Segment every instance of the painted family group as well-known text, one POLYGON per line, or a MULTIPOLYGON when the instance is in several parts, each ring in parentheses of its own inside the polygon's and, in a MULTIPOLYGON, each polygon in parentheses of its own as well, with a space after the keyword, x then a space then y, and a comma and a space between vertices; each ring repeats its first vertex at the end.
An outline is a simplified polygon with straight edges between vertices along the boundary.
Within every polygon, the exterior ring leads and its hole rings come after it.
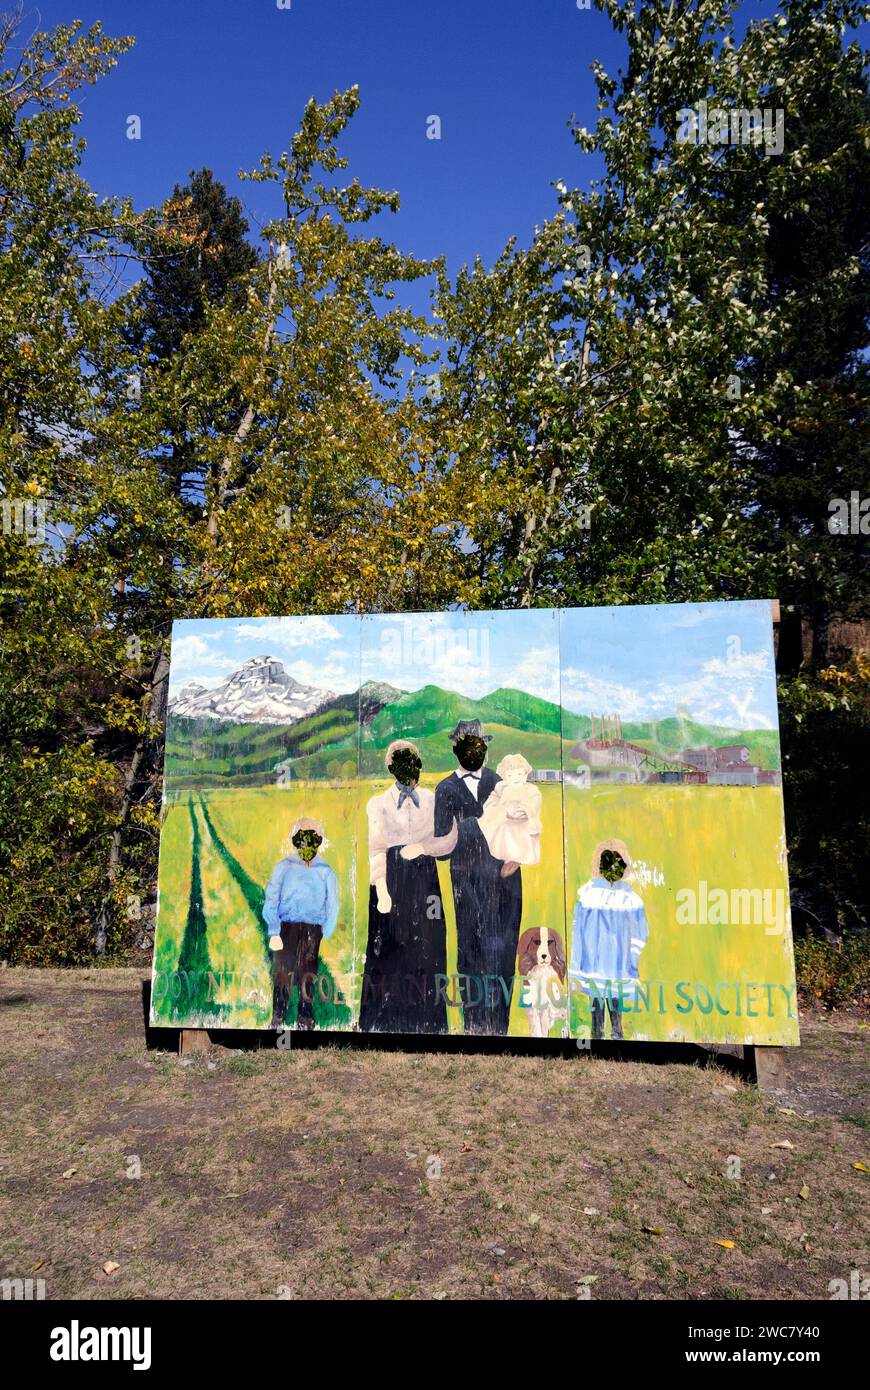
MULTIPOLYGON (((568 964, 561 933, 545 925, 522 929, 523 871, 540 863, 542 793, 530 779, 531 766, 520 753, 506 756, 495 771, 486 766, 490 737, 477 719, 460 721, 449 735, 457 765, 432 791, 419 785, 423 762, 415 743, 397 738, 387 749, 384 762, 393 784, 367 802, 370 884, 367 940, 358 1022, 360 1032, 437 1033, 448 1032, 447 949, 445 916, 436 861, 448 860, 457 938, 457 978, 466 982, 461 999, 466 1034, 506 1035, 516 973, 521 977, 520 1003, 527 1012, 530 1035, 545 1038, 560 1019, 567 1032, 567 973, 590 997, 592 1037, 603 1037, 606 1009, 614 1038, 622 1036, 621 990, 638 977, 638 962, 649 933, 642 900, 628 881, 632 861, 624 841, 608 840, 595 847, 591 878, 580 888, 574 914, 571 960, 568 964)), ((298 990, 297 1027, 313 1028, 313 991, 302 986, 316 977, 321 941, 336 929, 339 895, 335 871, 317 854, 324 842, 324 827, 314 818, 301 817, 291 826, 289 852, 275 867, 266 891, 263 912, 273 956, 273 1028, 284 1029, 293 990, 298 990)))

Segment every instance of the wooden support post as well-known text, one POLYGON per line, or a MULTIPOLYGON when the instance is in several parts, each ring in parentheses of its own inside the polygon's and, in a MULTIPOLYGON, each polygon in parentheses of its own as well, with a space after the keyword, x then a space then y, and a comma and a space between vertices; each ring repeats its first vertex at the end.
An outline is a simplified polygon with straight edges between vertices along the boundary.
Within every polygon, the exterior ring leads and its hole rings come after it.
POLYGON ((744 1051, 744 1058, 749 1064, 751 1074, 761 1092, 769 1092, 785 1089, 787 1084, 785 1049, 777 1046, 745 1046, 744 1051))
POLYGON ((203 1029, 181 1029, 179 1035, 178 1055, 187 1056, 208 1051, 210 1046, 210 1040, 208 1031, 203 1029))
POLYGON ((781 616, 780 599, 771 599, 771 614, 772 624, 775 626, 781 623, 781 616))

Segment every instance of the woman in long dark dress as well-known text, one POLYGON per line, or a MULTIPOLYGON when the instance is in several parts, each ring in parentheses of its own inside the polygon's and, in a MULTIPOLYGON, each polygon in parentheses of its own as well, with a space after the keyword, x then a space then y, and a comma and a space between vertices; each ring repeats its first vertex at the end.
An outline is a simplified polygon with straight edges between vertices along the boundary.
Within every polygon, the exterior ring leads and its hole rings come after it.
POLYGON ((370 889, 368 936, 359 1021, 359 1031, 446 1033, 446 929, 436 862, 437 854, 449 853, 456 840, 456 827, 440 838, 434 835, 434 793, 417 785, 423 764, 415 744, 399 739, 388 747, 385 762, 395 784, 367 802, 369 835, 370 889))

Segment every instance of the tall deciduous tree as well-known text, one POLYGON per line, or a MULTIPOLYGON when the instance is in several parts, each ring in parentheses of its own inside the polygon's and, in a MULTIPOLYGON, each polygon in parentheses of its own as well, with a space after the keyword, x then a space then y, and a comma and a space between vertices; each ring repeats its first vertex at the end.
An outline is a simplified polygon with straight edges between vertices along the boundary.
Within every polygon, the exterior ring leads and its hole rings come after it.
POLYGON ((740 43, 733 37, 733 4, 717 0, 596 0, 628 43, 627 64, 618 78, 594 64, 601 115, 595 130, 575 129, 579 150, 603 159, 605 173, 584 190, 557 184, 560 208, 525 252, 511 247, 491 271, 477 265, 441 295, 448 340, 441 405, 444 429, 472 490, 480 481, 482 458, 487 485, 470 522, 484 595, 489 602, 614 602, 777 594, 815 623, 819 640, 831 611, 854 612, 867 602, 860 571, 862 537, 829 533, 829 501, 859 488, 867 467, 865 346, 870 289, 867 235, 868 105, 863 54, 848 34, 863 12, 853 0, 788 0, 774 17, 752 23, 740 43), (751 111, 769 111, 770 144, 749 134, 751 111), (783 142, 777 147, 776 111, 783 113, 783 142))

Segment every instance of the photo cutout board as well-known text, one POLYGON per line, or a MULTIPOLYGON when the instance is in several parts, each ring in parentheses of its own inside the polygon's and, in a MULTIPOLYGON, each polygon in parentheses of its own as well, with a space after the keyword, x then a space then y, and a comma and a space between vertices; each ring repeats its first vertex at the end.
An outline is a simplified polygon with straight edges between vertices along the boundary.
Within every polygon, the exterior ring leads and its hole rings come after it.
POLYGON ((790 926, 770 602, 583 609, 194 620, 174 624, 151 1015, 154 1026, 325 1030, 591 1039, 616 1038, 792 1045, 799 1042, 790 926))
POLYGON ((340 616, 177 621, 173 626, 151 1015, 155 1027, 350 1029, 354 1021, 357 836, 359 832, 360 630, 358 618, 340 616), (304 923, 307 929, 284 927, 283 922, 304 923))
POLYGON ((561 616, 562 757, 566 845, 565 898, 570 950, 571 1033, 577 1037, 783 1045, 799 1043, 791 931, 770 601, 563 610, 561 616))

